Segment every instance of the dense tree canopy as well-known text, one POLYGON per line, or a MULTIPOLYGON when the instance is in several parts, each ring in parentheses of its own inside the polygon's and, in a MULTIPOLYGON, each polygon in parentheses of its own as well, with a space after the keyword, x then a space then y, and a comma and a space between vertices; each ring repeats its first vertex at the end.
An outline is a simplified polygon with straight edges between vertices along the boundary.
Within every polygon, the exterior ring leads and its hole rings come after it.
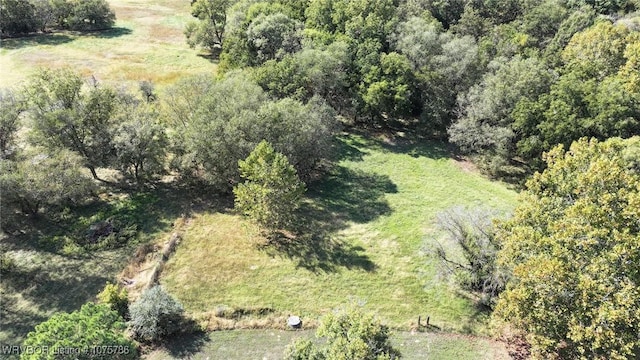
POLYGON ((245 74, 236 73, 210 85, 208 96, 195 106, 193 115, 184 126, 180 127, 177 141, 184 145, 180 152, 179 167, 221 190, 228 191, 239 180, 238 161, 246 158, 260 141, 265 140, 272 144, 275 150, 285 155, 296 169, 302 179, 308 178, 323 159, 330 157, 332 148, 331 141, 335 121, 331 110, 322 100, 314 98, 306 104, 290 99, 271 101, 259 86, 252 82, 245 74))
POLYGON ((497 314, 527 332, 536 358, 594 358, 625 359, 637 356, 640 349, 638 334, 640 321, 640 273, 637 266, 640 261, 640 227, 638 221, 640 217, 640 139, 636 137, 626 140, 615 138, 602 142, 583 139, 573 144, 566 153, 560 145, 546 154, 547 170, 534 176, 527 184, 527 191, 513 218, 502 225, 498 235, 503 244, 503 250, 499 255, 500 261, 513 269, 514 278, 499 300, 497 314))
POLYGON ((224 33, 226 24, 228 7, 232 4, 232 0, 194 0, 191 2, 192 10, 192 14, 197 20, 188 23, 185 28, 185 33, 188 44, 192 47, 199 45, 212 51, 217 46, 222 46, 224 38, 224 33))
POLYGON ((0 34, 14 36, 39 31, 43 32, 53 29, 67 29, 81 31, 103 30, 112 27, 115 22, 115 15, 106 0, 85 0, 81 1, 67 0, 0 0, 0 34))

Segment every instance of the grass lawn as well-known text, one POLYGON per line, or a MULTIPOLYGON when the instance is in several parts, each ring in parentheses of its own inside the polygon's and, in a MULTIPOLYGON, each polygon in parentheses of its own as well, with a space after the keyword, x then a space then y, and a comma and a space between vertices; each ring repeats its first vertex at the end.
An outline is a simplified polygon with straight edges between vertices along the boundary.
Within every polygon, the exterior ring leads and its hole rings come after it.
POLYGON ((135 89, 139 81, 146 80, 151 81, 160 88, 175 81, 182 76, 196 73, 213 72, 217 69, 215 64, 188 47, 183 32, 184 25, 190 18, 190 1, 155 0, 107 0, 116 14, 117 20, 114 28, 103 32, 85 33, 61 32, 2 40, 0 44, 0 89, 17 85, 39 67, 57 68, 62 67, 71 67, 86 76, 94 76, 100 81, 110 82, 118 86, 125 84, 135 89))
MULTIPOLYGON (((206 321, 226 308, 278 315, 296 314, 312 323, 322 315, 349 302, 360 302, 394 328, 407 331, 416 325, 418 316, 430 316, 432 325, 441 330, 475 334, 486 333, 486 315, 478 310, 468 298, 458 295, 437 276, 438 271, 427 250, 434 239, 440 237, 433 225, 434 216, 440 211, 455 205, 484 206, 506 211, 513 209, 516 193, 500 183, 490 181, 480 175, 466 170, 450 157, 446 149, 434 143, 418 144, 401 138, 386 141, 351 134, 341 140, 342 159, 327 178, 309 188, 307 201, 301 212, 308 232, 288 243, 276 245, 261 245, 265 241, 243 220, 235 215, 211 212, 196 215, 185 232, 183 241, 167 264, 161 281, 185 306, 188 311, 206 321)), ((210 320, 209 327, 216 328, 215 320, 210 320)))
MULTIPOLYGON (((189 358, 195 360, 215 359, 270 360, 281 359, 287 345, 295 339, 302 337, 313 337, 313 331, 250 330, 241 331, 219 331, 188 338, 176 338, 164 348, 153 352, 146 357, 147 360, 168 360, 189 358)), ((474 359, 484 359, 491 360, 510 359, 502 345, 491 340, 483 338, 454 335, 438 335, 431 333, 396 332, 392 336, 392 344, 401 351, 404 359, 426 360, 431 359, 443 360, 474 359)))

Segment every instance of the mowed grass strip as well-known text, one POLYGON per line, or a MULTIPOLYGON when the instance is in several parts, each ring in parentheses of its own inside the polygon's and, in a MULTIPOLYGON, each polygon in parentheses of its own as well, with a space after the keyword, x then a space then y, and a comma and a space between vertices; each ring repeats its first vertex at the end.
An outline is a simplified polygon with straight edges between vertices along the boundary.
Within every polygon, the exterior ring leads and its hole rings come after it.
MULTIPOLYGON (((314 338, 313 331, 248 330, 241 331, 219 331, 192 337, 177 338, 165 345, 163 349, 156 350, 144 357, 148 360, 168 360, 189 358, 194 360, 201 359, 254 360, 272 360, 281 359, 288 344, 299 338, 314 338)), ((396 332, 392 334, 392 343, 402 354, 404 359, 426 360, 430 359, 445 360, 478 359, 494 360, 509 359, 508 353, 502 344, 485 338, 425 333, 396 332)))
POLYGON ((125 85, 135 88, 140 80, 151 81, 161 88, 174 82, 182 76, 200 73, 212 73, 216 71, 217 66, 197 51, 189 48, 183 34, 184 25, 190 18, 190 1, 148 0, 109 0, 109 4, 116 14, 117 20, 114 28, 105 31, 88 33, 60 32, 9 39, 3 39, 0 45, 0 88, 17 86, 39 67, 56 68, 69 67, 87 76, 94 76, 99 81, 110 83, 115 86, 125 85))
POLYGON ((360 302, 393 327, 406 330, 416 325, 418 316, 430 316, 432 324, 443 330, 470 333, 483 333, 486 329, 486 315, 478 311, 470 300, 457 294, 437 276, 437 268, 425 251, 439 234, 434 229, 434 216, 440 211, 454 205, 487 206, 507 211, 515 205, 516 193, 505 186, 464 170, 437 144, 389 143, 373 138, 352 135, 343 137, 341 145, 344 157, 322 182, 311 187, 303 211, 304 216, 311 217, 310 236, 303 236, 282 247, 264 247, 258 233, 240 216, 217 213, 200 214, 194 218, 175 254, 166 265, 161 282, 193 313, 212 313, 222 307, 257 309, 266 308, 281 314, 293 314, 316 320, 322 315, 349 302, 360 302))

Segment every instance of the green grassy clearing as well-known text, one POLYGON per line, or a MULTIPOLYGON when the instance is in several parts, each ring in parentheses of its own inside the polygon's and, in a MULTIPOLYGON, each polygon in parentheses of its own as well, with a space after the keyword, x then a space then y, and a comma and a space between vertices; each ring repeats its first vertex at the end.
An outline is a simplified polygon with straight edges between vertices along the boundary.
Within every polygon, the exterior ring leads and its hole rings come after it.
POLYGON ((258 234, 238 216, 211 212, 196 215, 187 229, 183 241, 167 264, 161 282, 194 314, 212 314, 225 306, 236 309, 262 309, 264 313, 283 314, 297 314, 312 321, 335 308, 352 301, 361 302, 395 328, 407 330, 416 325, 418 316, 431 316, 431 323, 442 330, 478 334, 486 331, 486 315, 476 309, 470 299, 458 295, 438 278, 436 267, 425 253, 425 249, 438 234, 433 230, 433 219, 436 213, 453 205, 481 205, 509 211, 514 205, 516 193, 500 183, 492 182, 477 174, 465 171, 451 158, 446 150, 433 143, 419 145, 400 139, 395 144, 352 134, 342 139, 341 152, 344 156, 328 177, 310 188, 307 202, 301 211, 308 233, 288 244, 264 246, 258 234))
POLYGON ((16 86, 39 67, 57 68, 62 67, 70 67, 87 76, 93 75, 99 80, 119 86, 125 84, 135 89, 138 81, 146 80, 151 81, 160 88, 173 82, 183 75, 216 71, 216 65, 187 46, 183 31, 184 24, 190 19, 190 2, 165 0, 108 0, 116 14, 117 20, 114 28, 107 31, 81 34, 70 32, 62 32, 11 39, 4 39, 0 44, 0 88, 16 86))
MULTIPOLYGON (((153 352, 146 357, 147 360, 167 360, 189 358, 195 360, 201 359, 256 360, 268 360, 281 359, 286 346, 296 338, 305 337, 313 337, 313 332, 309 331, 251 330, 242 331, 221 331, 213 332, 196 337, 184 338, 176 338, 164 348, 153 352)), ((431 333, 421 333, 397 332, 392 335, 392 342, 402 353, 404 359, 418 359, 422 360, 435 359, 441 360, 476 359, 509 359, 508 355, 501 345, 493 341, 483 338, 448 335, 444 336, 431 333)))

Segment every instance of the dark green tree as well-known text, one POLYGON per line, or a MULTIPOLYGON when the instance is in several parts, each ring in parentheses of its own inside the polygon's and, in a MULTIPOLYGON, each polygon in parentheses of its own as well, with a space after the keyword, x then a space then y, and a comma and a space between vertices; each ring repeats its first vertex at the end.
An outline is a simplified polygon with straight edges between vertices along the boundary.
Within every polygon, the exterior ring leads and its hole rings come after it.
POLYGON ((115 14, 110 8, 108 2, 105 0, 76 0, 70 1, 71 7, 71 11, 68 18, 66 19, 65 24, 70 30, 87 31, 104 30, 112 27, 115 22, 115 14))
POLYGON ((163 172, 168 140, 163 127, 159 124, 157 111, 147 104, 135 104, 120 111, 125 111, 121 116, 125 118, 115 131, 113 141, 116 152, 116 163, 123 172, 131 176, 138 182, 163 172))
POLYGON ((335 123, 333 111, 321 100, 314 97, 306 104, 290 99, 285 99, 278 101, 269 101, 262 89, 243 74, 229 74, 226 78, 212 85, 208 93, 196 107, 192 117, 187 119, 185 126, 178 126, 179 136, 173 139, 181 142, 178 165, 184 175, 193 175, 221 191, 229 191, 239 179, 237 161, 246 158, 259 142, 263 140, 269 141, 277 151, 286 155, 297 170, 299 176, 304 179, 310 178, 320 161, 330 157, 332 139, 335 123))
POLYGON ((119 360, 138 359, 138 354, 134 343, 125 337, 124 333, 125 325, 120 316, 105 305, 98 305, 91 303, 87 303, 80 309, 71 313, 61 313, 54 315, 48 320, 36 326, 35 330, 29 333, 23 345, 41 349, 47 347, 49 351, 24 352, 21 356, 20 360, 51 360, 55 359, 66 360, 110 359, 119 360), (69 354, 53 354, 56 349, 67 349, 71 350, 69 354))
POLYGON ((261 14, 254 19, 247 29, 247 39, 251 48, 255 54, 255 63, 260 64, 272 59, 280 59, 286 54, 293 53, 301 49, 301 34, 302 24, 282 13, 276 13, 268 15, 261 14))
POLYGON ((261 141, 246 159, 238 162, 240 174, 245 181, 234 188, 235 202, 236 209, 256 222, 263 228, 267 230, 276 230, 290 225, 295 211, 299 206, 305 187, 298 177, 295 169, 284 155, 275 151, 267 141, 261 141))
POLYGON ((35 6, 27 0, 0 0, 0 28, 0 33, 4 35, 14 35, 30 33, 38 30, 38 23, 35 12, 35 6))

